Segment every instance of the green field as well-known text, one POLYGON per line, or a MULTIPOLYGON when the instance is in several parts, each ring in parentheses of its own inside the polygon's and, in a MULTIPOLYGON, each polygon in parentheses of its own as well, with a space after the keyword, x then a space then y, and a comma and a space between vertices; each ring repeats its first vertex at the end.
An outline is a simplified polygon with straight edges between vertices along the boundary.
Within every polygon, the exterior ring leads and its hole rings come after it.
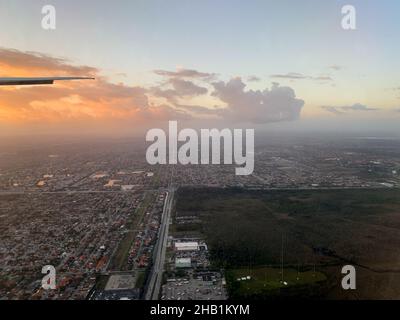
MULTIPOLYGON (((216 188, 186 188, 179 190, 176 208, 176 216, 199 217, 201 224, 174 225, 174 230, 182 234, 195 230, 203 235, 209 245, 212 262, 215 266, 229 270, 257 268, 261 266, 271 266, 279 269, 283 250, 284 256, 284 268, 290 269, 311 270, 315 269, 327 276, 327 297, 370 298, 400 297, 400 250, 400 189, 271 190, 220 189, 216 188), (348 264, 356 266, 360 281, 356 297, 344 292, 340 286, 341 276, 341 267, 348 264)), ((266 284, 256 280, 255 286, 266 284)))
POLYGON ((118 271, 127 270, 126 265, 129 254, 130 249, 135 239, 147 209, 154 199, 154 193, 146 193, 143 201, 140 205, 135 211, 131 219, 127 223, 127 227, 129 230, 124 236, 119 244, 110 264, 110 270, 120 270, 118 271))
POLYGON ((135 287, 136 288, 143 288, 145 284, 146 276, 146 272, 144 271, 138 271, 137 276, 135 287))
POLYGON ((274 293, 277 290, 291 288, 301 286, 299 287, 326 282, 327 278, 322 272, 306 271, 301 272, 295 269, 285 268, 283 270, 283 278, 282 275, 282 271, 280 268, 262 267, 251 269, 232 269, 227 271, 227 277, 231 289, 236 291, 230 293, 241 297, 242 296, 262 294, 270 292, 274 293), (240 279, 249 276, 251 280, 238 280, 240 279))
POLYGON ((110 270, 114 270, 119 271, 126 270, 125 265, 129 255, 129 251, 134 241, 136 236, 136 232, 128 231, 124 236, 121 242, 119 243, 118 248, 114 255, 110 264, 110 270))

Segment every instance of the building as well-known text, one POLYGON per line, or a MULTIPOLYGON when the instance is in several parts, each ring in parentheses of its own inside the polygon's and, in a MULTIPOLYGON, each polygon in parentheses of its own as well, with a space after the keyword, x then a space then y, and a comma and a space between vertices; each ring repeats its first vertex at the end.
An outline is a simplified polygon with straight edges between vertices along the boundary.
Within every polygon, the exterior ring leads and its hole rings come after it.
POLYGON ((175 268, 191 268, 191 258, 176 258, 175 263, 175 268))
POLYGON ((198 242, 175 242, 175 249, 178 251, 197 251, 199 250, 199 246, 198 242))

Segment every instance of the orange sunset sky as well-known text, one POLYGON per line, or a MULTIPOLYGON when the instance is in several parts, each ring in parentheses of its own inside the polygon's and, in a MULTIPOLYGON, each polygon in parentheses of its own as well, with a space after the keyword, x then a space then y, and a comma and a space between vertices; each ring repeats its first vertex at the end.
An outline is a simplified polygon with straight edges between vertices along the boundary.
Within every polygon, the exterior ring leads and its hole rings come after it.
POLYGON ((157 126, 165 126, 168 120, 178 120, 183 126, 206 127, 249 127, 278 130, 368 130, 399 131, 400 109, 400 82, 398 75, 399 66, 397 36, 399 31, 398 20, 394 14, 399 8, 398 2, 388 0, 384 6, 372 1, 355 1, 358 17, 358 30, 343 31, 340 24, 342 2, 307 0, 295 4, 291 1, 255 1, 251 7, 240 1, 205 1, 188 5, 176 0, 170 2, 152 1, 141 2, 121 1, 116 5, 103 1, 86 1, 77 12, 73 3, 64 1, 51 1, 57 10, 57 29, 47 32, 40 27, 42 2, 3 1, 0 6, 0 77, 35 76, 94 76, 96 81, 57 82, 54 86, 0 87, 0 134, 103 132, 133 132, 157 126))

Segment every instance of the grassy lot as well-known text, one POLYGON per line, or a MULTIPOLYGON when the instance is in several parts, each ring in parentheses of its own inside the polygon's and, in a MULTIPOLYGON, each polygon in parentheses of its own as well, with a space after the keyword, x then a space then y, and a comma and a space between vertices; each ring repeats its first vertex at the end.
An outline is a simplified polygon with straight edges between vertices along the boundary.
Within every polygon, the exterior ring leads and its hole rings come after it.
POLYGON ((144 197, 143 201, 141 203, 135 211, 134 215, 133 215, 131 220, 127 223, 127 228, 130 229, 137 229, 141 223, 147 210, 148 210, 149 205, 154 201, 155 195, 153 192, 147 192, 144 197))
POLYGON ((119 244, 118 248, 113 257, 110 265, 110 269, 113 270, 125 270, 124 266, 126 263, 127 259, 129 255, 129 251, 132 245, 132 244, 136 237, 136 232, 128 231, 130 232, 127 232, 122 240, 119 244))
POLYGON ((261 267, 262 268, 248 269, 235 269, 227 271, 232 275, 232 280, 239 284, 239 290, 243 293, 251 292, 254 293, 258 293, 267 290, 271 290, 295 286, 308 285, 314 283, 322 282, 327 280, 327 278, 323 273, 310 271, 300 272, 294 269, 284 268, 283 271, 283 281, 287 283, 286 286, 282 281, 281 269, 277 268, 261 267), (236 279, 251 276, 251 280, 239 281, 236 279))
POLYGON ((125 270, 126 263, 129 255, 129 251, 136 237, 138 230, 146 212, 149 206, 154 200, 155 194, 150 192, 146 193, 144 199, 136 210, 131 219, 127 224, 127 228, 130 230, 124 236, 124 237, 119 244, 118 248, 114 255, 110 264, 110 270, 125 270))
POLYGON ((109 279, 109 276, 102 275, 97 277, 95 288, 97 290, 104 290, 106 286, 109 279))
POLYGON ((146 277, 146 272, 144 271, 138 271, 136 281, 135 288, 142 288, 144 286, 146 277))

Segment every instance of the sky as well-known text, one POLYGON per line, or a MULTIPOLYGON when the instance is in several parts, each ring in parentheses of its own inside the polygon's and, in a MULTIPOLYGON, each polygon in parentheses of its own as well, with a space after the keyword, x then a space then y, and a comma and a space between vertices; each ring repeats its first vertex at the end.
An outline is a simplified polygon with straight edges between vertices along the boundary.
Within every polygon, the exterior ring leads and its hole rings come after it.
POLYGON ((167 1, 41 0, 0 0, 0 76, 27 76, 92 75, 97 78, 94 82, 62 83, 49 87, 0 88, 0 133, 22 132, 31 130, 47 132, 66 130, 117 130, 160 126, 169 120, 178 120, 188 125, 271 128, 348 130, 355 129, 398 130, 400 117, 399 40, 400 22, 400 1, 351 0, 253 1, 223 0, 215 1, 171 0, 167 1), (352 4, 356 9, 357 30, 344 30, 341 25, 343 5, 352 4), (56 30, 44 30, 41 26, 42 6, 52 4, 56 9, 56 30))

